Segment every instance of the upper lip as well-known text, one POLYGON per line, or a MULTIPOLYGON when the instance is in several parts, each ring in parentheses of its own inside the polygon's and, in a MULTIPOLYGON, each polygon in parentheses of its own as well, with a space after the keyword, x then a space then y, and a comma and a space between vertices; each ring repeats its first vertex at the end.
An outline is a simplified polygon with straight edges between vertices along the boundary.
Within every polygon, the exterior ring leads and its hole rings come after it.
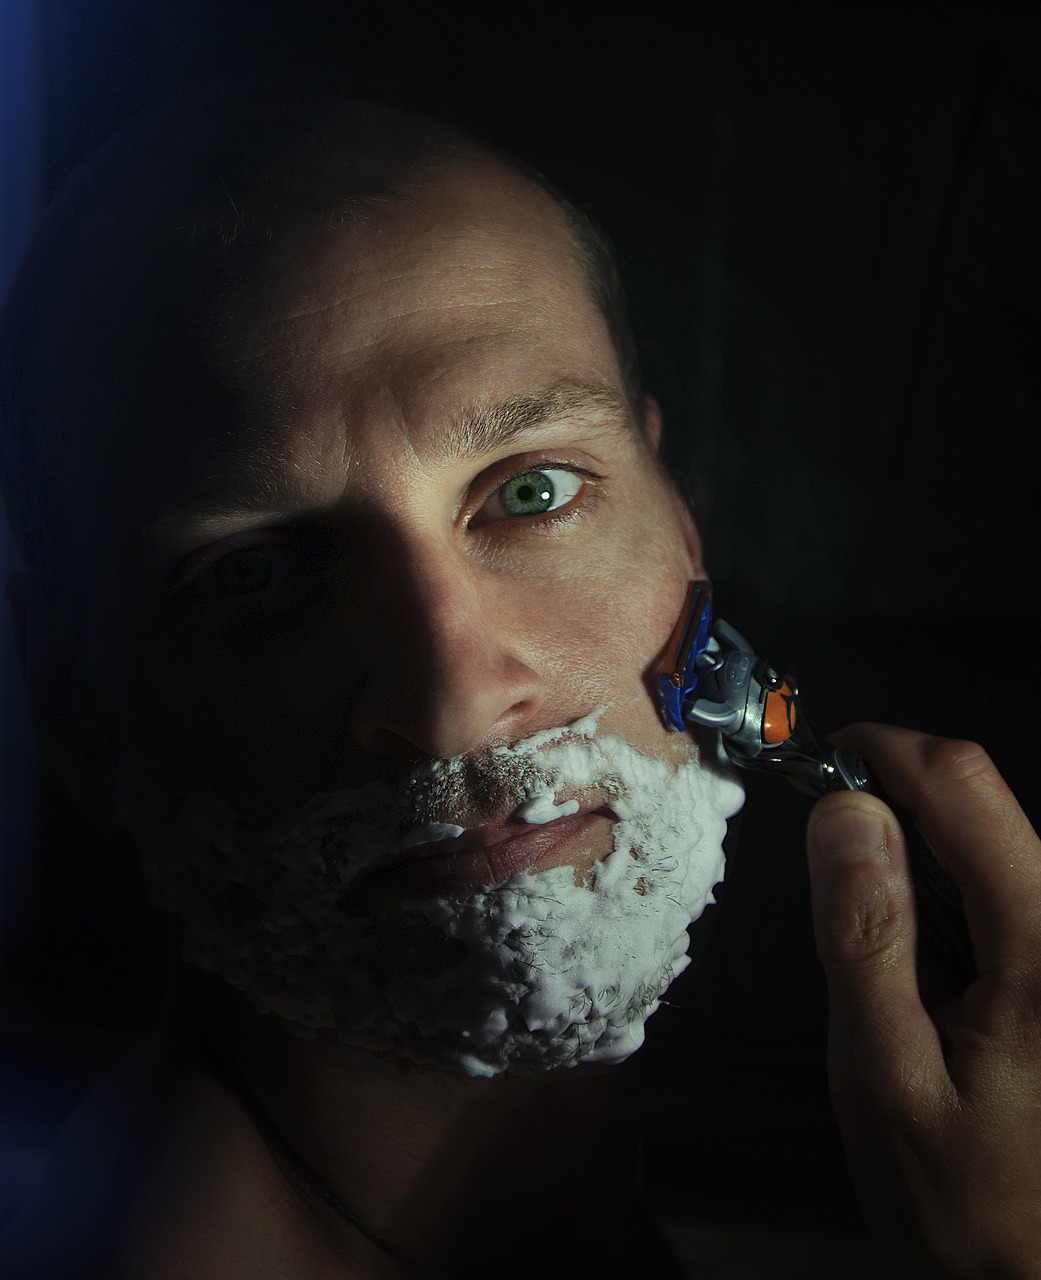
POLYGON ((471 827, 459 820, 451 824, 464 827, 463 834, 397 849, 381 857, 375 865, 380 866, 397 865, 404 862, 425 860, 441 853, 462 854, 490 849, 497 845, 533 832, 553 826, 566 817, 576 821, 595 812, 606 811, 606 797, 594 796, 579 801, 579 808, 573 812, 562 813, 548 823, 536 824, 525 822, 516 808, 504 817, 483 821, 471 827))

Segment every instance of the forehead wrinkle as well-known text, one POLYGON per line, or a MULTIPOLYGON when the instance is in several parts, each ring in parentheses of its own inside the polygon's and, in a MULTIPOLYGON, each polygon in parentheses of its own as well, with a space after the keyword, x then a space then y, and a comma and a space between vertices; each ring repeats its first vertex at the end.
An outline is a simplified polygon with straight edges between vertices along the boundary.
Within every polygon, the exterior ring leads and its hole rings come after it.
MULTIPOLYGON (((282 335, 278 333, 280 326, 316 320, 366 302, 373 296, 378 297, 388 289, 413 278, 414 272, 404 268, 396 272, 383 271, 378 278, 371 281, 363 278, 350 280, 335 297, 325 300, 313 298, 313 290, 302 288, 298 279, 291 294, 280 307, 271 309, 270 313, 256 318, 244 336, 251 344, 266 340, 281 345, 282 335)), ((247 358, 257 353, 246 348, 247 358)), ((322 287, 325 281, 319 281, 316 287, 322 287)))

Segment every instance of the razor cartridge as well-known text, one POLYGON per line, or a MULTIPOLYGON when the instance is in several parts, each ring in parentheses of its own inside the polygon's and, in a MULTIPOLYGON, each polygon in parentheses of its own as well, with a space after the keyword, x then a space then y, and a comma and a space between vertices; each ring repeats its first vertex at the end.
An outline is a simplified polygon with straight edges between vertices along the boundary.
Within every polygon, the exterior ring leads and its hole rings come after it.
MULTIPOLYGON (((722 619, 711 620, 711 586, 702 580, 689 585, 684 612, 669 642, 658 682, 661 711, 666 726, 677 731, 694 727, 717 732, 720 751, 738 768, 783 775, 801 790, 817 795, 843 790, 858 790, 883 795, 859 754, 836 747, 818 736, 804 713, 794 673, 782 664, 758 657, 744 637, 722 619)), ((905 835, 918 902, 921 932, 948 970, 965 986, 977 975, 959 889, 937 859, 914 821, 898 812, 905 835)))

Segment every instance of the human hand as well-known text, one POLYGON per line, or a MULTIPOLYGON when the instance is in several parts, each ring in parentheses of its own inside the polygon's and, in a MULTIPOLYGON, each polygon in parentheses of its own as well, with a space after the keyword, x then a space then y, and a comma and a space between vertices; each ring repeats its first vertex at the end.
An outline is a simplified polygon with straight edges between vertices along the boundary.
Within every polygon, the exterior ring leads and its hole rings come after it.
POLYGON ((938 857, 961 890, 979 977, 963 992, 932 996, 916 962, 916 918, 905 841, 892 811, 876 797, 858 792, 831 794, 817 803, 808 824, 809 864, 817 946, 829 987, 829 1084, 850 1170, 866 1220, 904 1275, 927 1277, 1041 1277, 1041 842, 982 747, 889 727, 863 724, 843 731, 833 741, 861 753, 893 801, 913 816, 938 857))

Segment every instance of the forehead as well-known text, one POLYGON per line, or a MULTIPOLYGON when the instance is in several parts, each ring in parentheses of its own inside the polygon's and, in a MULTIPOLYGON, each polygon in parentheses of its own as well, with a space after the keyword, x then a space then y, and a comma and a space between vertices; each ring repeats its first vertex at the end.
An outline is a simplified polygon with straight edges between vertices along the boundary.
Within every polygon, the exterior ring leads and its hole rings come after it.
POLYGON ((222 489, 263 464, 288 476, 316 503, 328 502, 363 437, 381 447, 427 451, 457 447, 467 424, 497 406, 549 398, 561 389, 588 386, 623 399, 621 376, 605 321, 597 306, 566 223, 551 197, 496 162, 470 161, 447 168, 421 188, 333 228, 304 222, 269 246, 254 268, 225 295, 208 335, 208 378, 219 391, 206 412, 162 417, 133 464, 135 484, 122 486, 123 533, 157 524, 193 503, 220 506, 222 489))
POLYGON ((421 375, 424 365, 447 365, 445 349, 517 332, 540 333, 548 322, 557 331, 577 324, 594 341, 603 327, 572 238, 556 205, 543 191, 496 163, 472 160, 455 164, 413 194, 395 197, 338 228, 301 227, 295 235, 283 237, 228 301, 225 336, 216 340, 214 353, 220 365, 244 391, 255 380, 269 387, 287 378, 300 384, 314 376, 307 357, 315 356, 352 371, 365 369, 366 355, 388 367, 394 356, 407 348, 412 359, 425 350, 428 358, 412 371, 421 375))

